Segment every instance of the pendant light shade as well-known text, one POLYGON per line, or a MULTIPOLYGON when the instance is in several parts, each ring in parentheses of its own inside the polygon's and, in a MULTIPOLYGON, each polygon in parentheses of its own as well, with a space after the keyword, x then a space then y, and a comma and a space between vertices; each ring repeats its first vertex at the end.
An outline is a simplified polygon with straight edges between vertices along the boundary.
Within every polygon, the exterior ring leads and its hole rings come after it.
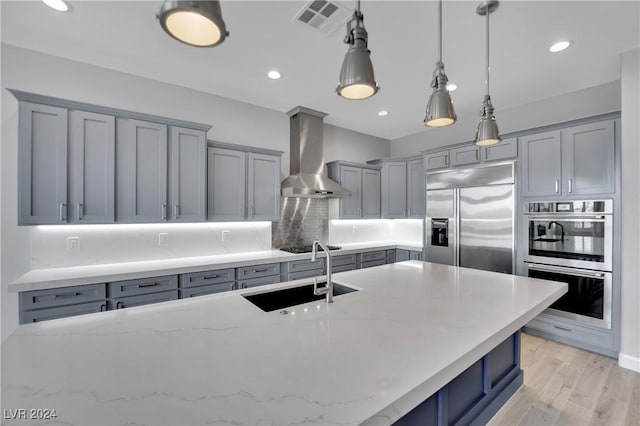
POLYGON ((349 44, 349 48, 344 58, 340 74, 339 86, 335 89, 339 95, 348 99, 364 99, 372 96, 378 92, 379 88, 375 80, 373 66, 370 57, 370 52, 367 47, 368 41, 368 35, 365 29, 363 21, 363 16, 360 10, 360 1, 358 1, 357 8, 354 12, 352 19, 347 24, 347 34, 344 40, 345 43, 349 44))
POLYGON ((480 116, 480 120, 476 131, 475 140, 475 144, 479 146, 488 146, 496 144, 501 140, 496 120, 494 115, 494 111, 489 92, 489 73, 490 69, 489 62, 489 15, 497 9, 499 2, 494 0, 482 2, 475 11, 482 16, 486 16, 486 93, 484 97, 480 116))
POLYGON ((163 29, 172 37, 179 41, 192 46, 203 47, 212 47, 222 43, 228 34, 222 15, 219 1, 185 1, 165 0, 157 16, 163 29))
POLYGON ((426 110, 426 115, 424 121, 425 125, 432 127, 442 127, 454 124, 457 118, 447 85, 448 79, 444 71, 444 65, 442 61, 442 0, 439 0, 438 5, 438 58, 431 85, 434 90, 429 99, 426 110))

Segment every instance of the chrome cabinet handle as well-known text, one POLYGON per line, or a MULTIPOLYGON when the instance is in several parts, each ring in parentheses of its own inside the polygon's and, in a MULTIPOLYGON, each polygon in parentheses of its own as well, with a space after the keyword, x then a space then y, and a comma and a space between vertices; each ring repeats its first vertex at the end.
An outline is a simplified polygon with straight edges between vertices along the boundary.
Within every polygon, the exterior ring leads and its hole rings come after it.
POLYGON ((159 283, 147 283, 145 284, 140 284, 137 286, 138 288, 153 287, 159 285, 159 283))
POLYGON ((78 220, 82 220, 83 218, 83 209, 84 205, 80 203, 79 203, 76 205, 77 215, 78 220))
POLYGON ((253 271, 254 273, 265 272, 269 269, 265 268, 261 268, 263 269, 254 269, 253 271))
POLYGON ((174 218, 178 218, 180 214, 179 205, 175 204, 177 205, 174 205, 174 218))
POLYGON ((58 294, 55 295, 54 298, 71 298, 76 297, 81 295, 81 293, 75 292, 74 293, 58 294))
POLYGON ((448 154, 445 154, 444 160, 445 166, 448 166, 448 154))
POLYGON ((167 208, 166 204, 162 204, 161 207, 161 220, 166 220, 167 216, 166 218, 167 212, 167 208))
POLYGON ((123 303, 124 302, 117 302, 116 305, 116 309, 121 309, 125 307, 123 303))
POLYGON ((572 332, 572 329, 567 328, 556 325, 554 325, 554 328, 565 331, 570 332, 572 332))
POLYGON ((573 185, 572 179, 568 179, 568 192, 571 193, 572 193, 573 189, 572 187, 573 185))
POLYGON ((66 221, 66 213, 65 215, 66 209, 66 203, 61 203, 59 206, 59 217, 60 221, 66 221))
POLYGON ((104 304, 100 304, 100 312, 106 311, 106 304, 102 303, 104 304))
POLYGON ((559 180, 555 180, 555 192, 556 194, 559 193, 559 180))

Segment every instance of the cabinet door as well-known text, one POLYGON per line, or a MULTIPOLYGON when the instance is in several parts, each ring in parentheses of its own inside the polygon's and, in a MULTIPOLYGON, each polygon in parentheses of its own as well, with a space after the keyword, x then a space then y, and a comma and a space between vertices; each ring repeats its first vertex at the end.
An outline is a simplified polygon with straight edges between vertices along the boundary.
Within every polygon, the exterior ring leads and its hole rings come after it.
POLYGON ((362 169, 362 218, 381 218, 381 174, 379 170, 366 169, 362 169))
MULTIPOLYGON (((120 187, 124 192, 125 211, 120 219, 124 222, 162 222, 167 220, 167 129, 166 125, 130 119, 121 121, 125 128, 123 132, 119 134, 118 149, 122 149, 123 156, 118 156, 126 162, 124 185, 120 187), (121 134, 123 140, 119 139, 121 134)), ((122 124, 118 120, 118 125, 122 124)))
POLYGON ((563 192, 567 195, 583 195, 615 192, 615 143, 614 124, 613 120, 591 123, 562 130, 563 164, 563 192))
POLYGON ((414 218, 424 218, 425 214, 425 193, 426 195, 425 178, 422 158, 415 160, 407 161, 407 217, 414 218))
POLYGON ((175 127, 170 127, 169 151, 170 155, 169 170, 169 211, 168 215, 172 221, 183 222, 196 222, 205 220, 206 210, 206 137, 204 131, 175 127))
POLYGON ((522 188, 523 196, 552 196, 560 194, 561 165, 561 154, 560 131, 554 131, 531 135, 519 138, 519 142, 522 155, 522 161, 523 183, 522 188))
POLYGON ((209 147, 208 152, 208 169, 207 173, 208 189, 208 220, 215 221, 241 220, 245 218, 247 212, 245 203, 246 189, 246 153, 239 151, 209 147))
POLYGON ((280 219, 280 194, 281 190, 280 181, 280 158, 276 156, 252 153, 248 153, 248 184, 247 188, 248 208, 248 218, 251 220, 267 220, 276 221, 280 219))
POLYGON ((491 146, 481 147, 482 157, 483 161, 495 161, 504 159, 508 159, 517 157, 517 138, 511 138, 503 140, 496 144, 491 146))
POLYGON ((383 203, 383 216, 387 218, 402 218, 406 217, 407 195, 407 181, 406 162, 388 162, 383 164, 384 184, 382 193, 383 203))
POLYGON ((451 156, 450 165, 455 166, 478 163, 480 161, 479 154, 479 146, 472 145, 453 149, 449 151, 451 156))
POLYGON ((351 192, 351 196, 345 196, 340 199, 340 217, 343 219, 347 219, 360 218, 362 213, 362 196, 363 177, 361 168, 348 166, 340 166, 340 184, 351 192))
POLYGON ((67 126, 68 114, 66 109, 43 105, 21 102, 19 112, 19 225, 54 224, 67 223, 67 126))
POLYGON ((69 214, 70 222, 81 223, 113 223, 115 219, 115 118, 111 116, 82 111, 70 111, 70 139, 69 172, 70 208, 69 214))
POLYGON ((424 155, 424 165, 426 170, 436 169, 449 167, 449 150, 439 152, 427 154, 424 155))

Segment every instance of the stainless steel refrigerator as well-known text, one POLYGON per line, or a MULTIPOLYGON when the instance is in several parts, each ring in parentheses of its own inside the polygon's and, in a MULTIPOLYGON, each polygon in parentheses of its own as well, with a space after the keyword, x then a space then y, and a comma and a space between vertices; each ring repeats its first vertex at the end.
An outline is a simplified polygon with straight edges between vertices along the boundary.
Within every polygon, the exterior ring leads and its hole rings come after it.
POLYGON ((426 261, 506 273, 514 273, 514 163, 504 163, 503 164, 428 173, 426 179, 426 212, 425 241, 426 261))

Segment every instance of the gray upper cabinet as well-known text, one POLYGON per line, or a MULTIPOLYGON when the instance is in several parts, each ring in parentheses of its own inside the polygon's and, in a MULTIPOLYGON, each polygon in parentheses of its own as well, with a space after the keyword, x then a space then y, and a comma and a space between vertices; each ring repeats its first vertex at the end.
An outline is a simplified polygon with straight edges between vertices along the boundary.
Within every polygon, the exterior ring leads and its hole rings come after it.
POLYGON ((450 160, 450 166, 457 166, 470 164, 479 163, 480 159, 479 147, 474 145, 469 145, 471 146, 466 146, 449 150, 450 160))
POLYGON ((115 219, 115 120, 113 116, 82 111, 70 111, 69 160, 69 180, 68 184, 70 196, 68 210, 69 222, 80 223, 113 223, 115 219))
POLYGON ((68 116, 67 109, 21 101, 19 109, 19 211, 18 220, 20 225, 51 224, 67 223, 67 141, 68 133, 67 124, 68 116))
POLYGON ((613 119, 601 122, 591 123, 562 130, 563 177, 562 181, 563 193, 570 195, 585 195, 615 192, 615 134, 613 119))
POLYGON ((127 222, 159 222, 166 221, 168 217, 167 188, 167 125, 131 119, 118 119, 118 134, 117 143, 119 171, 119 177, 123 178, 118 187, 118 221, 127 222))
POLYGON ((407 217, 424 219, 426 211, 426 200, 425 202, 426 187, 424 167, 423 159, 421 158, 407 161, 407 217))
POLYGON ((246 152, 214 147, 208 147, 208 220, 214 221, 241 220, 245 218, 246 214, 246 152))
POLYGON ((380 166, 354 163, 343 161, 333 161, 327 164, 328 173, 329 177, 337 182, 346 189, 350 191, 351 195, 338 198, 330 199, 329 203, 330 207, 330 216, 333 218, 348 219, 371 218, 380 218, 381 214, 381 181, 380 166))
POLYGON ((247 172, 248 182, 247 189, 248 211, 248 218, 251 220, 269 220, 271 221, 280 219, 280 177, 281 169, 279 156, 254 153, 248 153, 247 158, 247 172))
POLYGON ((380 170, 375 170, 366 168, 362 168, 362 218, 381 218, 381 174, 380 170))
POLYGON ((407 165, 406 161, 390 161, 383 163, 382 174, 382 213, 384 218, 402 218, 406 217, 407 211, 407 165))
POLYGON ((518 154, 517 145, 517 138, 510 138, 501 141, 497 144, 491 146, 481 147, 480 149, 482 161, 497 161, 499 160, 516 158, 518 154))
POLYGON ((554 196, 560 194, 561 174, 561 146, 560 131, 552 131, 521 137, 519 139, 520 147, 522 158, 522 167, 523 179, 522 192, 523 196, 554 196))
POLYGON ((442 151, 430 153, 424 155, 424 166, 425 170, 430 170, 449 167, 449 152, 447 149, 446 151, 442 151))
POLYGON ((170 130, 169 145, 169 205, 170 209, 168 213, 169 220, 180 222, 196 222, 205 220, 206 212, 206 139, 204 131, 172 126, 170 130))

